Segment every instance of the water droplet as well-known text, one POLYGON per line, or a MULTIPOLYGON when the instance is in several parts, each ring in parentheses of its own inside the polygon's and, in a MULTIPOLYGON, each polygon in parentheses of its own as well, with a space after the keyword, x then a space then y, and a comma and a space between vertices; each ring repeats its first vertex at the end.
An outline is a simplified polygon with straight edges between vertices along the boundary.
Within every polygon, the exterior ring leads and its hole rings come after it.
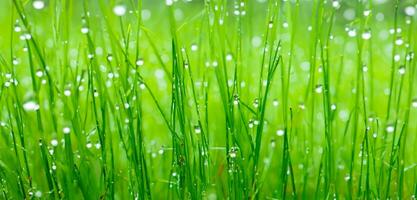
POLYGON ((333 111, 336 110, 337 107, 336 104, 332 104, 331 107, 332 112, 333 111))
POLYGON ((201 129, 199 125, 195 125, 197 126, 194 126, 194 131, 196 134, 200 134, 201 133, 201 129))
POLYGON ((319 85, 316 85, 315 92, 318 93, 322 93, 323 91, 323 86, 321 84, 317 84, 319 85))
POLYGON ((139 85, 140 89, 144 90, 146 87, 144 83, 140 83, 139 85))
POLYGON ((81 33, 86 34, 89 32, 89 28, 87 27, 82 27, 81 29, 81 33))
POLYGON ((339 9, 340 7, 341 6, 339 1, 336 0, 332 2, 332 7, 336 9, 339 9))
POLYGON ((136 65, 139 66, 143 66, 144 64, 144 60, 141 58, 140 58, 136 61, 136 65))
POLYGON ((64 134, 69 134, 71 130, 70 129, 69 127, 64 127, 62 130, 64 134))
POLYGON ((158 154, 162 155, 164 153, 164 149, 162 147, 160 150, 159 148, 158 154))
POLYGON ((239 103, 239 96, 236 94, 235 93, 233 103, 234 105, 238 105, 239 103))
POLYGON ((387 124, 386 131, 389 133, 391 133, 395 131, 395 129, 394 125, 390 124, 388 126, 387 124))
POLYGON ((362 70, 364 72, 368 72, 368 67, 365 65, 363 65, 362 70))
POLYGON ((273 21, 269 21, 268 26, 268 28, 273 28, 273 21))
POLYGON ((415 100, 412 100, 412 106, 413 108, 417 108, 417 99, 413 99, 415 100))
POLYGON ((43 76, 43 71, 41 70, 37 70, 35 74, 36 74, 36 76, 40 78, 41 77, 43 76))
POLYGON ((35 9, 40 10, 44 8, 45 6, 45 5, 44 1, 40 0, 37 0, 33 1, 32 5, 35 9))
POLYGON ((197 44, 192 44, 191 47, 191 51, 197 51, 198 49, 198 48, 197 44))
POLYGON ((40 198, 42 197, 42 192, 40 191, 36 191, 35 193, 35 197, 40 198))
POLYGON ((12 60, 13 65, 18 65, 19 64, 19 60, 18 62, 17 58, 13 58, 13 62, 12 60))
POLYGON ((107 59, 109 62, 113 60, 113 58, 112 54, 108 54, 107 59))
POLYGON ((416 8, 412 6, 407 6, 404 10, 405 14, 409 16, 414 16, 416 12, 416 8))
POLYGON ((367 40, 369 40, 371 37, 371 32, 372 31, 368 30, 362 33, 362 39, 367 40))
POLYGON ((401 46, 404 42, 402 38, 400 37, 399 37, 395 40, 395 44, 399 46, 401 46))
POLYGON ((279 101, 276 99, 274 99, 273 102, 273 106, 276 107, 279 105, 279 101))
POLYGON ((233 58, 232 54, 228 53, 226 56, 226 60, 229 61, 231 61, 233 58))
POLYGON ((363 13, 364 16, 366 17, 370 15, 371 11, 372 10, 364 10, 363 13))
POLYGON ((32 101, 29 101, 23 104, 23 106, 24 110, 29 111, 35 111, 39 110, 40 106, 36 102, 32 101))
POLYGON ((166 0, 165 2, 167 6, 172 6, 174 2, 172 1, 174 0, 166 0))
POLYGON ((396 62, 400 61, 401 58, 400 55, 396 54, 394 57, 394 59, 396 62))
POLYGON ((356 35, 356 30, 354 29, 352 29, 348 31, 348 36, 351 37, 355 37, 356 35))
POLYGON ((259 100, 260 99, 256 98, 253 103, 253 106, 256 108, 260 107, 259 106, 259 100))
POLYGON ((100 149, 101 148, 101 144, 100 143, 96 143, 95 146, 96 149, 100 149))
POLYGON ((64 91, 64 95, 68 97, 71 95, 71 90, 67 89, 65 90, 64 91))
POLYGON ((92 143, 88 142, 86 145, 86 148, 90 149, 91 147, 92 149, 92 143))
POLYGON ((56 147, 57 145, 58 147, 58 140, 54 139, 52 140, 50 141, 52 142, 50 142, 52 146, 56 147))
POLYGON ((351 178, 350 175, 346 175, 344 178, 344 179, 347 183, 348 180, 349 182, 351 178))
POLYGON ((127 109, 130 107, 129 103, 124 103, 124 108, 127 109))
POLYGON ((14 27, 14 31, 17 32, 21 32, 22 29, 21 28, 19 25, 15 25, 14 27))
POLYGON ((231 149, 229 151, 229 156, 232 158, 236 158, 237 156, 237 147, 231 147, 231 149))
POLYGON ((252 119, 250 119, 248 123, 248 126, 251 130, 254 126, 254 120, 252 119))
POLYGON ((116 5, 113 9, 113 13, 118 16, 122 16, 125 15, 126 11, 126 7, 123 5, 116 5))
POLYGON ((277 136, 283 136, 285 133, 286 132, 282 129, 278 129, 276 132, 277 136))
POLYGON ((400 75, 404 75, 406 71, 406 70, 405 66, 400 66, 398 70, 398 71, 400 75))

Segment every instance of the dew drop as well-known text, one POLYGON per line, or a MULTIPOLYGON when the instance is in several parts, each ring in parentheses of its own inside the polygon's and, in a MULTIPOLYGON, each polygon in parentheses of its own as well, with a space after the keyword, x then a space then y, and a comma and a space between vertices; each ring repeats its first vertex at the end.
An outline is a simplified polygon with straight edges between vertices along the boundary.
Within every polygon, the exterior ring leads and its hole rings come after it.
POLYGON ((253 103, 253 106, 256 108, 260 107, 259 106, 259 99, 256 98, 253 103))
POLYGON ((166 0, 165 2, 167 6, 172 6, 173 4, 173 0, 166 0))
POLYGON ((340 7, 341 6, 339 1, 338 0, 334 0, 332 3, 332 7, 336 9, 339 9, 340 7))
POLYGON ((141 58, 140 58, 136 61, 136 65, 139 66, 143 66, 144 64, 144 60, 141 58))
POLYGON ((236 158, 237 156, 237 147, 231 147, 231 149, 229 151, 229 156, 232 158, 236 158))
POLYGON ((191 47, 191 51, 197 51, 198 49, 198 48, 197 44, 192 44, 191 47))
POLYGON ((71 96, 71 90, 67 89, 65 90, 64 91, 64 95, 68 97, 71 96))
POLYGON ((404 75, 406 71, 405 66, 400 66, 398 70, 398 72, 400 75, 404 75))
POLYGON ((69 134, 71 130, 70 129, 69 127, 64 127, 62 130, 64 134, 69 134))
POLYGON ((391 133, 395 131, 395 127, 391 124, 389 125, 387 125, 386 130, 388 133, 391 133))
POLYGON ((286 132, 282 129, 278 129, 276 132, 276 135, 279 136, 283 136, 285 133, 286 132))
POLYGON ((52 146, 56 147, 57 145, 58 147, 58 140, 54 139, 52 140, 50 141, 52 142, 50 142, 52 146))
POLYGON ((368 30, 368 31, 363 32, 362 35, 362 39, 367 40, 369 40, 371 37, 371 31, 368 30))
POLYGON ((201 132, 201 130, 200 126, 196 125, 195 127, 194 125, 194 131, 196 134, 200 134, 201 132))
POLYGON ((126 11, 126 7, 123 5, 116 5, 113 9, 113 13, 118 16, 122 16, 125 15, 126 11))
POLYGON ((279 105, 279 101, 276 99, 274 99, 273 102, 273 106, 276 107, 279 105))
POLYGON ((89 32, 89 28, 87 27, 82 27, 81 29, 81 33, 86 34, 89 32))
POLYGON ((407 6, 404 10, 405 14, 409 16, 414 16, 416 12, 416 8, 412 6, 407 6))
POLYGON ((412 106, 413 108, 417 108, 417 99, 413 99, 415 100, 412 100, 412 106))
POLYGON ((39 110, 40 106, 36 102, 32 101, 29 101, 23 104, 23 106, 24 110, 29 111, 35 111, 39 110))
POLYGON ((320 84, 318 84, 315 89, 315 92, 319 94, 323 92, 323 86, 320 84))
POLYGON ((44 1, 40 0, 37 0, 33 1, 32 5, 35 9, 40 10, 44 8, 45 6, 45 5, 44 1))

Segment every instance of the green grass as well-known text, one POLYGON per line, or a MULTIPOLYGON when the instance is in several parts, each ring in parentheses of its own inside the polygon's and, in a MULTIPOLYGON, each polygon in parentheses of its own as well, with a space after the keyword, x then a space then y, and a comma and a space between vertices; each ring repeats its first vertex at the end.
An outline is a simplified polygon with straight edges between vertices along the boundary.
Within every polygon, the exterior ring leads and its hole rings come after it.
POLYGON ((417 122, 416 60, 413 55, 417 48, 416 0, 325 1, 319 0, 241 0, 179 1, 123 0, 78 1, 68 0, 6 0, 0 2, 0 176, 0 199, 382 199, 415 199, 417 194, 417 122))

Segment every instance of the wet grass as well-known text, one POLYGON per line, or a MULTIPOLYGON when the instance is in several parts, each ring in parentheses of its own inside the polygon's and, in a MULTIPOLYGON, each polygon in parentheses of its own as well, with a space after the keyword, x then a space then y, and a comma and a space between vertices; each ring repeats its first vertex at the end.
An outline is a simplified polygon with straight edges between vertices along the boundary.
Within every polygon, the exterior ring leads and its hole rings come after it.
POLYGON ((195 1, 172 1, 158 2, 143 0, 107 1, 36 0, 32 1, 11 0, 0 2, 0 25, 2 29, 0 40, 0 199, 331 199, 414 199, 417 194, 416 144, 417 122, 416 61, 413 54, 417 50, 416 21, 417 1, 321 1, 317 0, 195 1))

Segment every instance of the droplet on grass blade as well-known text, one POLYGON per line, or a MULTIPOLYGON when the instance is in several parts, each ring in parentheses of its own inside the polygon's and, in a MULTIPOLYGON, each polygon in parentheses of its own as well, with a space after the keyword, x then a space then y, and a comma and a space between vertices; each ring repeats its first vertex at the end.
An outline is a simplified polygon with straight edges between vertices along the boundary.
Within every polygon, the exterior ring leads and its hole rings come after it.
POLYGON ((69 134, 71 130, 69 127, 64 127, 62 130, 64 134, 69 134))
POLYGON ((167 6, 172 6, 174 2, 172 1, 174 0, 166 0, 165 2, 167 6))
POLYGON ((199 125, 195 125, 197 126, 194 126, 194 131, 196 134, 200 134, 201 133, 201 129, 199 125))
POLYGON ((336 9, 339 9, 340 7, 341 6, 339 1, 338 0, 334 0, 332 3, 332 7, 336 9))
POLYGON ((44 8, 45 6, 45 5, 44 1, 40 0, 37 0, 33 1, 32 5, 35 9, 40 10, 44 8))
POLYGON ((395 44, 399 46, 403 44, 404 42, 402 38, 400 37, 399 37, 395 40, 395 44))
POLYGON ((273 102, 273 106, 276 107, 279 105, 279 101, 276 99, 274 99, 273 102))
POLYGON ((198 49, 198 48, 197 44, 192 44, 191 47, 191 51, 197 51, 198 49))
POLYGON ((231 147, 231 149, 229 151, 229 156, 232 158, 236 158, 237 156, 237 147, 231 147))
POLYGON ((86 34, 89 32, 89 28, 87 27, 82 27, 81 29, 81 33, 86 34))
POLYGON ((362 33, 362 39, 367 40, 369 40, 371 37, 371 32, 372 31, 368 30, 362 33))
POLYGON ((417 108, 417 99, 413 99, 415 100, 412 100, 412 106, 413 108, 417 108))
POLYGON ((64 90, 64 95, 68 97, 71 95, 71 91, 69 89, 65 89, 67 90, 64 90))
POLYGON ((356 30, 354 29, 352 29, 348 31, 348 36, 351 37, 355 37, 356 35, 356 30))
POLYGON ((54 139, 52 139, 50 143, 51 143, 51 145, 55 147, 58 146, 58 140, 54 139))
POLYGON ((259 104, 259 99, 256 98, 253 103, 253 106, 256 108, 258 108, 259 104))
POLYGON ((372 10, 365 10, 364 12, 363 10, 363 15, 366 17, 370 15, 371 11, 372 10))
POLYGON ((387 124, 386 131, 389 133, 391 133, 395 131, 395 129, 394 125, 390 124, 388 126, 387 124))
POLYGON ((42 192, 40 191, 36 191, 35 193, 35 197, 40 198, 42 197, 42 192))
POLYGON ((405 14, 409 16, 414 16, 416 12, 416 8, 412 6, 407 6, 404 10, 405 14))
POLYGON ((40 106, 36 102, 32 101, 29 101, 23 104, 23 106, 24 110, 29 111, 35 111, 39 110, 40 106))
POLYGON ((404 75, 406 73, 406 69, 405 66, 400 66, 398 70, 398 72, 400 75, 404 75))
POLYGON ((142 64, 146 64, 145 63, 142 58, 140 58, 136 61, 136 65, 139 67, 144 65, 142 64))
POLYGON ((116 5, 115 7, 114 5, 113 12, 114 14, 118 16, 122 16, 125 15, 126 11, 126 6, 122 5, 116 5))
POLYGON ((319 85, 316 85, 315 92, 319 94, 323 92, 323 86, 321 84, 317 84, 319 85))
POLYGON ((276 131, 277 136, 283 136, 285 133, 286 132, 282 129, 280 129, 276 131))

